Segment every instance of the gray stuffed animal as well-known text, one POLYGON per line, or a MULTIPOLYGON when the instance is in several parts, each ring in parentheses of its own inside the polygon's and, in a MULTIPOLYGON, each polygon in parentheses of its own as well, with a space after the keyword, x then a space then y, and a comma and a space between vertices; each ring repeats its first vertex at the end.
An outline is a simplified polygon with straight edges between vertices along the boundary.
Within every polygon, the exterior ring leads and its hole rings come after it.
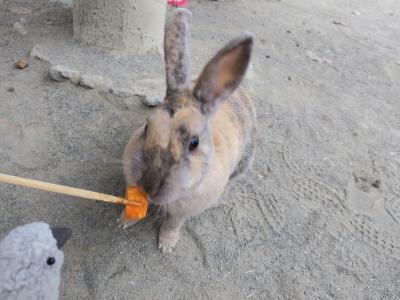
POLYGON ((36 300, 36 299, 49 300, 58 299, 61 270, 64 260, 64 254, 60 249, 64 245, 73 232, 68 228, 50 228, 48 224, 41 222, 36 222, 29 224, 20 226, 12 230, 0 243, 0 299, 5 300, 36 300))

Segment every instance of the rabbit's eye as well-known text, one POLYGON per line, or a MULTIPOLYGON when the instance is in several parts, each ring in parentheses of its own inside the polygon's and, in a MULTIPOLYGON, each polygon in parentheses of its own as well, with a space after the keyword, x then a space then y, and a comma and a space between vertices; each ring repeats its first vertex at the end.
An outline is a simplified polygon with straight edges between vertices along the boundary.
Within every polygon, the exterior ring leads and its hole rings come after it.
POLYGON ((199 144, 199 138, 197 137, 192 137, 189 144, 189 150, 192 151, 196 149, 199 144))
POLYGON ((147 132, 148 126, 146 123, 144 130, 144 133, 146 136, 147 132))
POLYGON ((49 265, 50 266, 54 264, 55 262, 55 258, 53 257, 48 257, 47 262, 46 261, 47 265, 49 265))

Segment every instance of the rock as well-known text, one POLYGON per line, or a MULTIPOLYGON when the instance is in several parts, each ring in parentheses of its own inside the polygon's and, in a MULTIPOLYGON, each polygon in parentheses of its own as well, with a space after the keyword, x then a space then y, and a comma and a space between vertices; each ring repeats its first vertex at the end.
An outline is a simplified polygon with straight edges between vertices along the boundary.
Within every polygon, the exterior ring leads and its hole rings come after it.
POLYGON ((70 77, 70 82, 76 85, 79 85, 81 77, 80 79, 80 75, 75 77, 74 75, 71 79, 70 77))
POLYGON ((124 88, 118 89, 113 88, 109 90, 111 91, 110 92, 117 96, 122 98, 126 98, 133 97, 134 95, 134 94, 131 90, 125 89, 124 88))
POLYGON ((159 96, 150 96, 138 94, 135 94, 135 96, 137 96, 144 105, 151 106, 156 106, 160 104, 164 101, 163 97, 161 95, 159 96))
POLYGON ((166 88, 164 79, 152 79, 146 78, 135 82, 134 89, 134 94, 140 99, 142 103, 148 106, 155 106, 161 104, 163 101, 166 88))
POLYGON ((106 80, 103 76, 99 76, 90 74, 82 74, 78 71, 67 67, 62 65, 55 65, 50 68, 49 73, 50 78, 56 81, 69 81, 74 84, 83 86, 87 88, 93 89, 104 90, 108 90, 110 85, 109 80, 106 80))
POLYGON ((49 75, 53 80, 57 81, 61 81, 70 80, 74 83, 78 83, 80 79, 80 75, 78 71, 70 69, 64 66, 60 65, 55 65, 50 68, 49 75))
POLYGON ((85 74, 81 74, 79 81, 79 85, 92 89, 99 87, 104 85, 104 78, 101 76, 85 74))
POLYGON ((9 87, 7 90, 10 92, 14 92, 15 90, 15 88, 13 87, 9 87))
POLYGON ((141 102, 147 106, 157 106, 163 102, 165 90, 159 85, 162 83, 152 79, 143 79, 143 80, 136 82, 135 85, 128 88, 113 87, 108 89, 107 92, 115 96, 113 99, 123 107, 129 110, 135 109, 137 101, 141 102))
POLYGON ((51 63, 46 55, 42 53, 41 48, 37 45, 35 45, 30 52, 30 57, 39 59, 40 60, 45 61, 51 64, 51 63))
POLYGON ((16 67, 19 69, 26 69, 24 68, 28 67, 29 64, 27 59, 21 59, 16 62, 16 67))
POLYGON ((27 31, 24 24, 21 22, 15 22, 13 25, 13 27, 16 31, 22 35, 24 35, 28 32, 27 31))
POLYGON ((156 106, 162 103, 163 102, 163 98, 161 95, 157 96, 151 95, 135 94, 135 96, 139 98, 142 103, 148 106, 156 106))

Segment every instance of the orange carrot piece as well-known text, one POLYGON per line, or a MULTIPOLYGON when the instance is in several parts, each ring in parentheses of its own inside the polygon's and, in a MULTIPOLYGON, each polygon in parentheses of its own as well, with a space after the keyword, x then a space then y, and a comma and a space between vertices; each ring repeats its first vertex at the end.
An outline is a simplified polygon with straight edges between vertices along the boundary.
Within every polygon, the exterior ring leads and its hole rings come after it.
POLYGON ((126 204, 124 212, 124 218, 128 220, 139 220, 145 218, 147 214, 148 204, 148 196, 146 192, 142 188, 138 186, 129 186, 126 190, 125 198, 129 201, 134 201, 136 204, 126 204))

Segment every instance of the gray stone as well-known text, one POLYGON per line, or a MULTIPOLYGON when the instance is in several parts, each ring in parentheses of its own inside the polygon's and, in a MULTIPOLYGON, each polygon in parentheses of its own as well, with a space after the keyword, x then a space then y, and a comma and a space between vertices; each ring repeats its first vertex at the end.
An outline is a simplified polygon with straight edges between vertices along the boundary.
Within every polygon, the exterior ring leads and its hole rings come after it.
POLYGON ((163 102, 166 89, 165 80, 163 79, 156 79, 146 78, 135 82, 135 94, 139 97, 144 104, 148 106, 155 106, 160 104, 163 102))
POLYGON ((56 65, 51 67, 49 71, 49 75, 52 79, 56 81, 60 81, 71 80, 71 82, 78 82, 79 80, 80 75, 78 71, 70 69, 70 68, 60 65, 56 65))
POLYGON ((81 74, 79 81, 79 85, 92 89, 100 87, 102 87, 104 83, 105 82, 103 77, 101 76, 86 74, 81 74))
POLYGON ((27 30, 25 26, 22 22, 15 22, 13 25, 13 27, 16 31, 22 35, 25 35, 27 32, 27 30))

